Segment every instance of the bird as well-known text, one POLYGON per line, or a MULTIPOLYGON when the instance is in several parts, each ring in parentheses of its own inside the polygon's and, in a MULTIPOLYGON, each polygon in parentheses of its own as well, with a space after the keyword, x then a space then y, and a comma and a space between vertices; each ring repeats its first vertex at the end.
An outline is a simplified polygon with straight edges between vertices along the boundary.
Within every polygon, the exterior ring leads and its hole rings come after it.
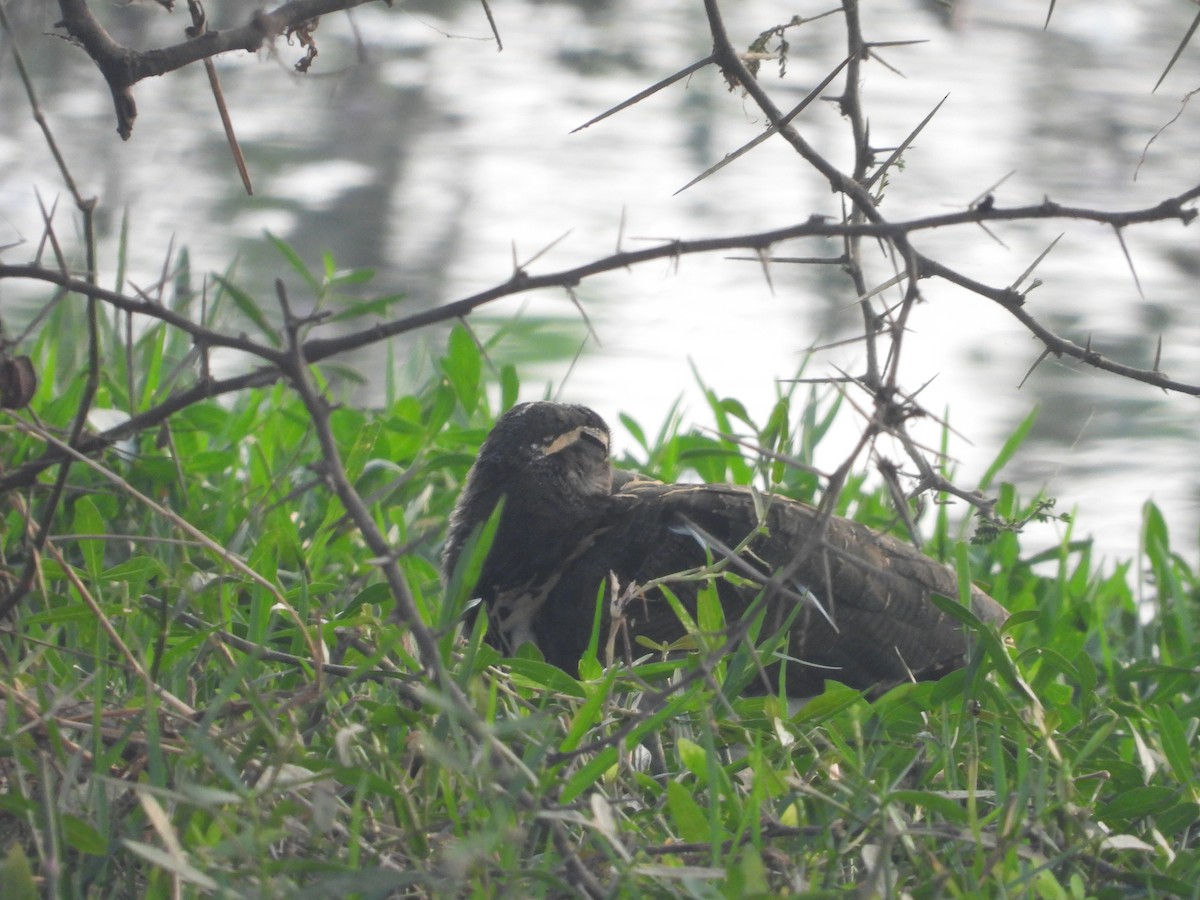
MULTIPOLYGON (((805 503, 734 484, 667 484, 612 466, 608 424, 589 407, 546 401, 519 403, 500 416, 484 441, 452 511, 442 555, 443 583, 458 583, 488 618, 487 642, 511 657, 524 642, 534 645, 546 661, 573 674, 592 641, 599 601, 599 647, 624 647, 626 656, 646 653, 645 644, 679 646, 689 631, 663 587, 695 622, 699 592, 714 584, 727 629, 763 611, 763 628, 786 629, 786 640, 744 689, 747 693, 783 692, 799 699, 821 693, 829 679, 874 694, 906 681, 935 679, 966 664, 969 640, 963 625, 932 602, 930 596, 960 597, 956 573, 909 544, 845 518, 829 516, 822 531, 819 511, 805 503), (487 549, 474 550, 489 523, 494 531, 487 549), (622 641, 606 639, 623 630, 622 641)), ((979 588, 970 587, 970 608, 982 622, 999 627, 1008 611, 979 588)))

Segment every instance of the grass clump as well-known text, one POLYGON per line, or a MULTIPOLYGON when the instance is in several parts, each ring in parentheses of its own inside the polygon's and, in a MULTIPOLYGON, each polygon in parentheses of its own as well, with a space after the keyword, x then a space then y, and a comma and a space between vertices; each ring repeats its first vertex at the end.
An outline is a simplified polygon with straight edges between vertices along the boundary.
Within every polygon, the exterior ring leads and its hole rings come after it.
MULTIPOLYGON (((1086 541, 1070 540, 1042 556, 1023 555, 1017 531, 998 528, 989 544, 963 545, 939 513, 929 545, 1015 613, 1001 635, 982 630, 972 664, 938 682, 901 686, 873 702, 837 684, 795 712, 779 696, 744 698, 722 688, 738 676, 732 657, 709 678, 682 678, 693 663, 653 655, 629 670, 586 663, 579 679, 546 664, 527 648, 504 660, 474 632, 460 635, 458 608, 444 603, 436 561, 450 506, 489 424, 517 395, 516 371, 506 366, 492 386, 483 350, 460 328, 426 384, 376 410, 338 408, 330 422, 345 469, 393 547, 418 609, 439 640, 443 667, 470 707, 420 677, 408 633, 391 618, 392 598, 361 538, 323 482, 322 456, 303 403, 282 384, 185 406, 156 432, 142 432, 87 465, 76 461, 32 590, 0 635, 0 895, 64 897, 354 897, 535 895, 662 896, 1195 896, 1200 877, 1198 760, 1200 579, 1171 543, 1160 513, 1146 504, 1142 560, 1100 571, 1086 541)), ((765 483, 804 500, 815 496, 818 477, 781 457, 809 464, 838 406, 784 395, 763 424, 709 392, 715 432, 679 430, 675 416, 655 436, 622 415, 637 455, 622 462, 658 477, 765 483), (723 435, 737 432, 777 454, 762 465, 723 435)), ((10 493, 3 510, 3 567, 9 584, 29 561, 27 538, 50 473, 31 491, 10 493)), ((885 492, 849 478, 839 509, 880 528, 894 524, 885 492)), ((77 383, 44 384, 34 406, 47 430, 65 429, 79 400, 77 383)), ((136 409, 156 387, 114 370, 98 385, 96 408, 136 409)), ((131 369, 161 377, 185 350, 147 332, 131 369)), ((0 456, 9 472, 43 450, 29 430, 9 429, 0 456)), ((1043 509, 1000 488, 998 519, 1019 522, 1043 509)), ((51 372, 58 349, 47 328, 34 359, 51 372)))

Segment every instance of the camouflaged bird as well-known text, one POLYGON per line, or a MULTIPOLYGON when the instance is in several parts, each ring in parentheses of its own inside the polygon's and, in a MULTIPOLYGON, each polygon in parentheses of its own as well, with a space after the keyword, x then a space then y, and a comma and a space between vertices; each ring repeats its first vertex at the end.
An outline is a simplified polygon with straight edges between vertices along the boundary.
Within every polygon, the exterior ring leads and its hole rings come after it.
MULTIPOLYGON (((766 589, 767 625, 789 623, 784 690, 797 698, 820 693, 827 677, 860 689, 879 689, 912 679, 933 679, 964 664, 968 643, 963 627, 929 600, 931 594, 959 597, 956 574, 909 545, 846 519, 832 517, 820 541, 810 541, 818 516, 812 506, 732 485, 678 485, 648 481, 610 466, 608 426, 595 412, 582 406, 537 402, 519 404, 501 417, 482 446, 453 513, 443 557, 443 578, 448 584, 465 549, 503 499, 497 530, 470 596, 479 598, 489 620, 488 641, 509 654, 526 641, 535 645, 548 662, 574 673, 592 635, 598 591, 603 587, 601 648, 612 624, 611 591, 625 599, 620 615, 630 638, 640 635, 669 644, 686 633, 677 615, 656 588, 642 589, 648 582, 696 569, 725 569, 713 577, 727 623, 740 618, 766 589)), ((999 625, 1007 611, 983 592, 972 587, 971 607, 980 620, 999 625)), ((694 617, 699 579, 672 580, 670 588, 694 617)), ((774 685, 760 681, 748 690, 772 690, 774 685)), ((620 645, 641 650, 631 638, 620 645)))

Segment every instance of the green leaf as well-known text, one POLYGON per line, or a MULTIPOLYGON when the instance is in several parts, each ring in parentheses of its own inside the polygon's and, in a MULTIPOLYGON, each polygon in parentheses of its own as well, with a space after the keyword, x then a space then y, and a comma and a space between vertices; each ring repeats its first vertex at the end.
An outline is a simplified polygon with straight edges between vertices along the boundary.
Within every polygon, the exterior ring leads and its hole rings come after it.
POLYGON ((482 355, 472 336, 464 326, 459 325, 452 329, 448 342, 447 353, 440 361, 441 368, 453 388, 460 405, 468 413, 474 412, 480 396, 480 380, 482 372, 482 355))
MULTIPOLYGON (((74 510, 74 528, 77 534, 102 536, 106 534, 104 522, 95 504, 89 496, 81 496, 76 500, 74 510)), ((94 540, 80 539, 79 545, 87 573, 93 581, 98 581, 103 570, 104 552, 104 541, 99 539, 94 540)))
POLYGON ((362 301, 347 300, 347 308, 331 316, 325 322, 335 322, 375 315, 384 315, 391 306, 407 298, 408 294, 398 293, 362 301))
POLYGON ((1033 878, 1033 895, 1041 900, 1071 900, 1070 895, 1062 886, 1051 871, 1043 868, 1037 871, 1033 878))
POLYGON ((171 420, 176 423, 181 419, 191 428, 203 434, 210 435, 224 435, 231 419, 231 413, 214 401, 192 404, 171 420))
POLYGON ((9 846, 6 857, 0 864, 0 897, 4 900, 38 900, 39 894, 30 865, 19 841, 14 840, 9 846))
POLYGON ((517 682, 579 698, 587 696, 580 684, 556 666, 541 660, 517 656, 509 659, 508 665, 517 682))
MULTIPOLYGON (((739 642, 731 654, 727 654, 720 662, 725 668, 725 677, 721 685, 723 695, 730 700, 741 696, 746 686, 760 675, 759 661, 772 659, 778 651, 784 651, 792 623, 801 610, 801 604, 789 604, 790 610, 785 620, 760 643, 759 638, 767 613, 767 607, 762 604, 747 629, 745 638, 739 642)), ((785 676, 785 670, 780 668, 781 677, 785 676)))
POLYGON ((825 692, 807 701, 794 718, 795 722, 816 722, 830 718, 863 700, 863 692, 827 680, 825 692))
POLYGON ((676 749, 684 766, 696 776, 702 784, 707 783, 708 775, 708 754, 702 746, 684 737, 679 737, 676 744, 676 749))
POLYGON ((661 727, 663 723, 677 716, 688 704, 692 703, 697 689, 694 685, 689 690, 675 695, 665 704, 652 715, 640 722, 624 739, 625 748, 632 750, 646 734, 656 731, 661 727))
POLYGON ((334 617, 336 621, 340 621, 352 618, 364 605, 372 605, 387 606, 391 604, 393 599, 390 587, 386 582, 377 582, 364 588, 353 597, 340 612, 335 613, 334 617))
POLYGON ((895 790, 888 795, 888 800, 924 808, 956 825, 966 825, 968 821, 967 811, 961 800, 955 799, 936 792, 915 790, 895 790))
POLYGON ((1200 804, 1190 801, 1183 801, 1172 806, 1156 815, 1155 820, 1155 828, 1164 834, 1177 834, 1192 827, 1195 823, 1200 822, 1200 804))
POLYGON ((265 236, 303 279, 314 293, 319 293, 322 287, 321 281, 308 267, 294 248, 267 230, 265 236))
POLYGON ((515 405, 519 392, 519 378, 515 366, 506 363, 501 369, 500 375, 501 393, 500 409, 506 410, 515 405))
POLYGON ((667 797, 668 807, 681 839, 690 842, 704 842, 709 839, 710 833, 708 818, 705 812, 693 798, 690 791, 677 781, 668 781, 667 786, 667 797))
POLYGON ((1164 754, 1176 778, 1184 784, 1194 784, 1196 777, 1193 760, 1189 751, 1188 741, 1184 728, 1175 712, 1170 707, 1164 705, 1157 707, 1156 714, 1159 740, 1164 754))
MULTIPOLYGON (((68 846, 78 851, 96 856, 104 856, 108 851, 108 845, 104 837, 89 824, 77 816, 63 813, 60 817, 64 838, 68 846)), ((4 880, 0 877, 0 885, 5 884, 4 880)))
POLYGON ((282 347, 282 339, 258 306, 257 302, 247 293, 220 275, 213 274, 213 278, 223 289, 224 293, 230 297, 241 313, 255 325, 263 336, 275 347, 282 347))
POLYGON ((468 536, 456 561, 445 590, 439 623, 440 629, 448 629, 452 623, 460 619, 469 600, 474 599, 468 595, 478 583, 481 573, 497 531, 505 502, 502 497, 485 523, 468 536))
POLYGON ((776 896, 772 893, 767 870, 760 851, 753 846, 746 846, 741 851, 736 862, 727 868, 727 877, 721 893, 732 900, 739 900, 750 897, 765 897, 776 896))
POLYGON ((1175 791, 1169 788, 1155 785, 1132 788, 1123 792, 1098 810, 1097 817, 1111 826, 1127 823, 1143 816, 1156 814, 1165 810, 1175 795, 1175 791))
POLYGON ((696 622, 701 634, 709 637, 719 635, 725 627, 724 612, 715 582, 709 579, 697 593, 697 611, 696 622))
MULTIPOLYGON (((566 734, 559 747, 560 752, 570 752, 576 748, 588 730, 601 724, 605 708, 610 699, 610 691, 617 672, 615 668, 610 670, 602 683, 595 686, 586 702, 580 706, 572 718, 566 734)), ((576 682, 575 687, 579 687, 576 682)))
POLYGON ((1081 651, 1075 656, 1075 667, 1082 696, 1087 698, 1088 703, 1092 702, 1098 681, 1098 676, 1095 663, 1087 652, 1081 651))
POLYGON ((570 777, 563 786, 559 799, 561 803, 568 804, 572 802, 585 791, 591 787, 602 777, 604 773, 618 762, 618 751, 616 747, 607 747, 599 753, 570 777))
POLYGON ((687 635, 694 638, 700 631, 699 627, 673 591, 665 585, 660 585, 659 590, 684 628, 687 635))
POLYGON ((160 561, 154 557, 145 555, 137 555, 104 571, 101 576, 102 580, 117 582, 129 582, 143 580, 156 576, 166 577, 167 573, 166 569, 160 561))
POLYGON ((928 599, 940 610, 950 615, 970 627, 975 634, 979 645, 991 661, 995 669, 1008 684, 1019 691, 1031 702, 1038 703, 1036 695, 1020 674, 994 630, 984 625, 968 607, 957 601, 934 594, 928 599))
POLYGON ((602 670, 598 654, 604 607, 606 602, 606 594, 605 585, 602 580, 597 589, 597 594, 593 610, 593 621, 588 644, 578 663, 578 668, 581 679, 591 681, 599 678, 602 670))
POLYGON ((162 372, 164 360, 167 329, 160 324, 149 328, 137 342, 140 357, 135 370, 141 376, 141 390, 137 397, 138 407, 150 406, 155 392, 163 387, 163 377, 162 372))
MULTIPOLYGON (((326 287, 338 287, 368 283, 376 276, 376 270, 372 268, 358 268, 358 269, 330 272, 326 273, 326 287)), ((402 298, 403 294, 393 295, 393 299, 402 298)), ((379 300, 368 301, 376 304, 379 300)))
POLYGON ((642 449, 648 453, 650 450, 643 430, 639 424, 630 416, 624 413, 619 413, 619 420, 625 428, 642 449))
POLYGON ((1143 540, 1149 554, 1169 546, 1169 536, 1165 519, 1158 505, 1148 500, 1143 507, 1143 540))
POLYGON ((819 409, 814 392, 804 414, 805 423, 801 432, 804 448, 801 458, 807 462, 811 462, 815 450, 832 426, 841 407, 843 397, 840 393, 834 395, 824 416, 818 421, 817 417, 819 409))
POLYGON ((1025 440, 1037 418, 1039 410, 1035 406, 1008 438, 997 455, 980 480, 978 489, 982 492, 987 492, 990 488, 994 479, 1001 469, 1009 462, 1016 451, 1025 440))
POLYGON ((1027 609, 1018 611, 1010 614, 1000 629, 1000 633, 1004 634, 1008 633, 1018 626, 1038 621, 1041 616, 1041 611, 1034 609, 1027 609))

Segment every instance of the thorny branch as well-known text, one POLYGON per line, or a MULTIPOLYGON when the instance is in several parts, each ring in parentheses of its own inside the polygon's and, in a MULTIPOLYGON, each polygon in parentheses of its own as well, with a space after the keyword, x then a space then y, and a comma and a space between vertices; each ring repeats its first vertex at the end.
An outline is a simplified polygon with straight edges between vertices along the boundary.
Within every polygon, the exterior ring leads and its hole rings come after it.
MULTIPOLYGON (((1079 219, 1122 226, 1176 220, 1189 224, 1197 212, 1185 205, 1200 194, 1200 186, 1148 208, 1121 212, 1062 206, 1048 200, 1035 206, 977 208, 901 222, 837 223, 818 217, 793 226, 763 232, 668 243, 654 247, 616 253, 573 268, 533 275, 521 269, 505 282, 475 294, 436 307, 331 338, 311 337, 303 343, 304 358, 312 364, 436 324, 457 320, 492 302, 508 297, 550 288, 571 289, 587 278, 657 260, 740 249, 768 251, 782 242, 807 237, 839 237, 849 241, 860 239, 904 240, 913 233, 967 223, 1044 218, 1079 219)), ((131 296, 97 286, 80 277, 38 265, 0 265, 0 279, 21 279, 45 282, 82 297, 93 298, 116 309, 159 321, 187 333, 199 348, 224 347, 261 359, 263 367, 242 375, 195 384, 104 432, 82 437, 76 449, 90 454, 159 424, 188 405, 215 396, 271 383, 281 378, 286 352, 235 333, 228 333, 194 321, 142 296, 131 296)), ((1128 366, 1061 336, 1039 322, 1024 306, 1024 294, 1009 287, 995 287, 978 282, 939 262, 918 255, 919 277, 940 277, 1000 305, 1040 339, 1050 354, 1074 359, 1101 370, 1167 390, 1200 396, 1200 385, 1174 380, 1158 370, 1128 366)), ((44 456, 0 476, 0 492, 30 485, 41 471, 63 458, 50 448, 44 456)), ((896 353, 890 368, 895 378, 896 353)))
POLYGON ((130 138, 137 110, 132 87, 147 77, 160 76, 225 52, 237 50, 255 52, 274 38, 307 28, 307 24, 328 13, 350 9, 374 0, 290 0, 269 13, 257 8, 243 25, 229 29, 204 31, 193 38, 168 47, 137 51, 118 44, 95 17, 86 0, 58 0, 62 19, 57 24, 71 40, 81 46, 98 66, 111 91, 117 118, 117 130, 123 139, 130 138))
MULTIPOLYGON (((857 0, 843 2, 848 44, 848 63, 844 90, 838 100, 843 113, 850 121, 854 147, 854 174, 843 173, 804 140, 747 68, 726 34, 717 0, 703 0, 714 43, 712 55, 731 87, 741 87, 765 115, 772 129, 776 129, 802 160, 826 178, 834 191, 842 194, 851 205, 844 232, 846 269, 859 296, 864 319, 862 336, 867 348, 867 371, 854 381, 871 396, 876 407, 863 431, 864 442, 884 432, 897 438, 922 475, 917 491, 951 488, 936 472, 907 432, 906 421, 925 412, 905 397, 898 383, 906 321, 920 298, 919 280, 938 276, 1001 305, 1043 343, 1045 355, 1065 356, 1130 379, 1153 384, 1163 376, 1156 365, 1148 371, 1118 363, 1054 333, 1024 308, 1024 295, 1011 288, 999 289, 979 283, 916 250, 909 238, 923 228, 952 224, 938 216, 923 223, 887 223, 866 185, 879 181, 887 167, 897 161, 895 155, 873 173, 875 150, 869 144, 860 95, 860 64, 871 55, 871 46, 863 36, 857 0), (865 284, 858 245, 868 235, 884 242, 899 270, 896 280, 905 286, 897 314, 876 310, 865 284), (886 372, 880 372, 877 342, 882 335, 888 340, 886 372)), ((1200 197, 1200 184, 1153 207, 1156 213, 1189 225, 1198 210, 1185 206, 1200 197)), ((1092 219, 1096 211, 1068 210, 1047 199, 1039 207, 1008 211, 1003 217, 1027 219, 1062 213, 1065 218, 1092 219)), ((991 516, 992 501, 956 490, 951 492, 973 503, 983 516, 991 516)), ((953 217, 994 212, 994 198, 990 197, 953 217)), ((1102 219, 1115 214, 1121 221, 1112 223, 1117 232, 1139 218, 1138 214, 1101 213, 1102 219)), ((1176 382, 1169 389, 1200 396, 1199 385, 1176 382)), ((837 487, 831 483, 822 507, 827 508, 834 502, 837 487)))

